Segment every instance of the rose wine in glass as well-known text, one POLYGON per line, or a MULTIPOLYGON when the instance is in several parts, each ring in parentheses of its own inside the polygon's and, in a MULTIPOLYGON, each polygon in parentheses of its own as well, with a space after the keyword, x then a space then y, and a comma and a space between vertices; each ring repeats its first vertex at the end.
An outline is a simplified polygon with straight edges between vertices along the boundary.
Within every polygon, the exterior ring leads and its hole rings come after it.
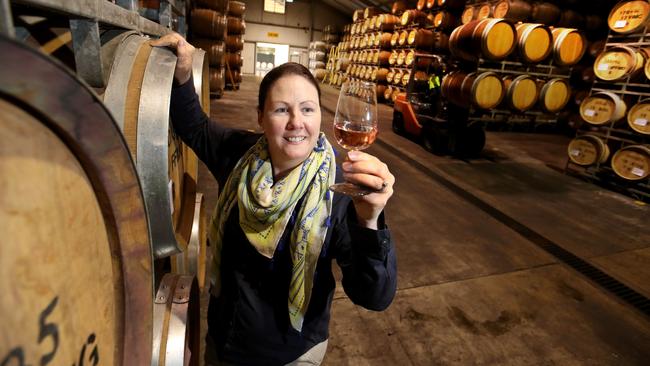
MULTIPOLYGON (((334 135, 339 145, 348 150, 363 150, 370 146, 375 140, 378 132, 377 123, 377 105, 375 84, 363 81, 348 81, 343 84, 339 96, 334 121, 334 135)), ((330 190, 352 196, 359 196, 374 192, 377 190, 346 182, 332 185, 330 190)))

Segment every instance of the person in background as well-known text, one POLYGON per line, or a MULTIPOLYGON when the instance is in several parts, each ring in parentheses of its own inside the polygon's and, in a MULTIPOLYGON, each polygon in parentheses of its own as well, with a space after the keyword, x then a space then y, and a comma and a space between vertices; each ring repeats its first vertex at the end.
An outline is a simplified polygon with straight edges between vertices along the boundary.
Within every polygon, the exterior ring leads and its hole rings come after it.
POLYGON ((342 283, 345 292, 354 303, 370 310, 381 311, 390 306, 396 292, 397 272, 395 248, 382 211, 392 195, 395 178, 384 163, 372 155, 351 150, 342 164, 342 176, 337 171, 333 148, 321 131, 320 88, 309 70, 297 63, 287 63, 274 68, 264 77, 259 88, 258 122, 264 134, 226 128, 211 120, 202 111, 191 80, 193 47, 180 35, 173 33, 151 42, 153 46, 170 47, 178 56, 171 102, 171 117, 175 131, 207 166, 219 183, 220 193, 209 230, 209 242, 214 254, 211 277, 211 297, 209 306, 207 364, 219 365, 319 365, 325 355, 329 333, 330 310, 335 287, 331 260, 336 260, 343 274, 342 283), (361 185, 376 188, 376 192, 355 198, 332 193, 327 187, 343 178, 361 185))

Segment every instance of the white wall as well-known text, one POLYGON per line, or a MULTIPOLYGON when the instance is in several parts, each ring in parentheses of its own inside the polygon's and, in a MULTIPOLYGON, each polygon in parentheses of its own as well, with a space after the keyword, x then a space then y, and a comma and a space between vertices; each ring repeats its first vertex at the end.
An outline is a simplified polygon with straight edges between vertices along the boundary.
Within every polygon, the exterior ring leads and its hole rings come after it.
POLYGON ((246 1, 246 8, 245 19, 247 28, 243 40, 250 42, 263 42, 285 44, 295 47, 307 48, 311 40, 321 40, 321 31, 323 27, 330 24, 341 27, 351 22, 351 15, 343 13, 320 1, 312 0, 295 0, 291 3, 286 3, 285 14, 276 14, 263 11, 263 0, 246 1), (269 36, 268 32, 278 33, 277 37, 269 36))
POLYGON ((242 52, 243 65, 241 70, 242 74, 253 74, 255 67, 255 43, 245 42, 242 52))

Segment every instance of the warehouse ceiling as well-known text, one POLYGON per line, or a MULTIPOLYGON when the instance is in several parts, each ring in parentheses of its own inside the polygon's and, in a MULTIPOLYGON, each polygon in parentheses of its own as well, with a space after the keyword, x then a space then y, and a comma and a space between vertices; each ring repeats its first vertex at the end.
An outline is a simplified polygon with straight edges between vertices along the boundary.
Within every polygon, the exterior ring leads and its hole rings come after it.
POLYGON ((350 15, 350 18, 355 10, 370 7, 375 7, 380 9, 386 12, 390 12, 393 0, 322 0, 326 3, 342 12, 350 15))

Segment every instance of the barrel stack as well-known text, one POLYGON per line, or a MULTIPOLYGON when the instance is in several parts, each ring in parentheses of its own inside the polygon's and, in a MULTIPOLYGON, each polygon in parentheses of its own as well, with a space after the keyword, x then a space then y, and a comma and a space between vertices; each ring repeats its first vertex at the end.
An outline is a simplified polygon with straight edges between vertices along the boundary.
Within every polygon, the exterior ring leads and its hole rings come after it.
POLYGON ((650 19, 650 2, 632 0, 619 2, 613 6, 607 18, 609 33, 606 42, 602 42, 592 53, 592 64, 587 72, 593 75, 593 88, 581 97, 579 111, 581 124, 574 139, 569 143, 567 171, 631 195, 650 195, 650 61, 650 44, 647 40, 650 30, 648 26, 650 19))
POLYGON ((191 10, 190 27, 190 41, 195 47, 203 49, 207 53, 209 62, 209 83, 211 95, 217 98, 222 96, 225 88, 226 56, 227 20, 227 14, 229 7, 229 2, 226 0, 197 0, 194 4, 195 8, 191 10))
POLYGON ((226 51, 226 71, 225 80, 226 88, 233 90, 238 90, 242 80, 241 72, 241 68, 243 64, 242 54, 243 46, 243 36, 246 30, 245 17, 246 3, 238 1, 229 1, 228 9, 227 26, 226 51))
POLYGON ((317 80, 322 81, 324 80, 326 74, 327 50, 327 44, 322 41, 312 41, 309 45, 309 69, 317 80))

